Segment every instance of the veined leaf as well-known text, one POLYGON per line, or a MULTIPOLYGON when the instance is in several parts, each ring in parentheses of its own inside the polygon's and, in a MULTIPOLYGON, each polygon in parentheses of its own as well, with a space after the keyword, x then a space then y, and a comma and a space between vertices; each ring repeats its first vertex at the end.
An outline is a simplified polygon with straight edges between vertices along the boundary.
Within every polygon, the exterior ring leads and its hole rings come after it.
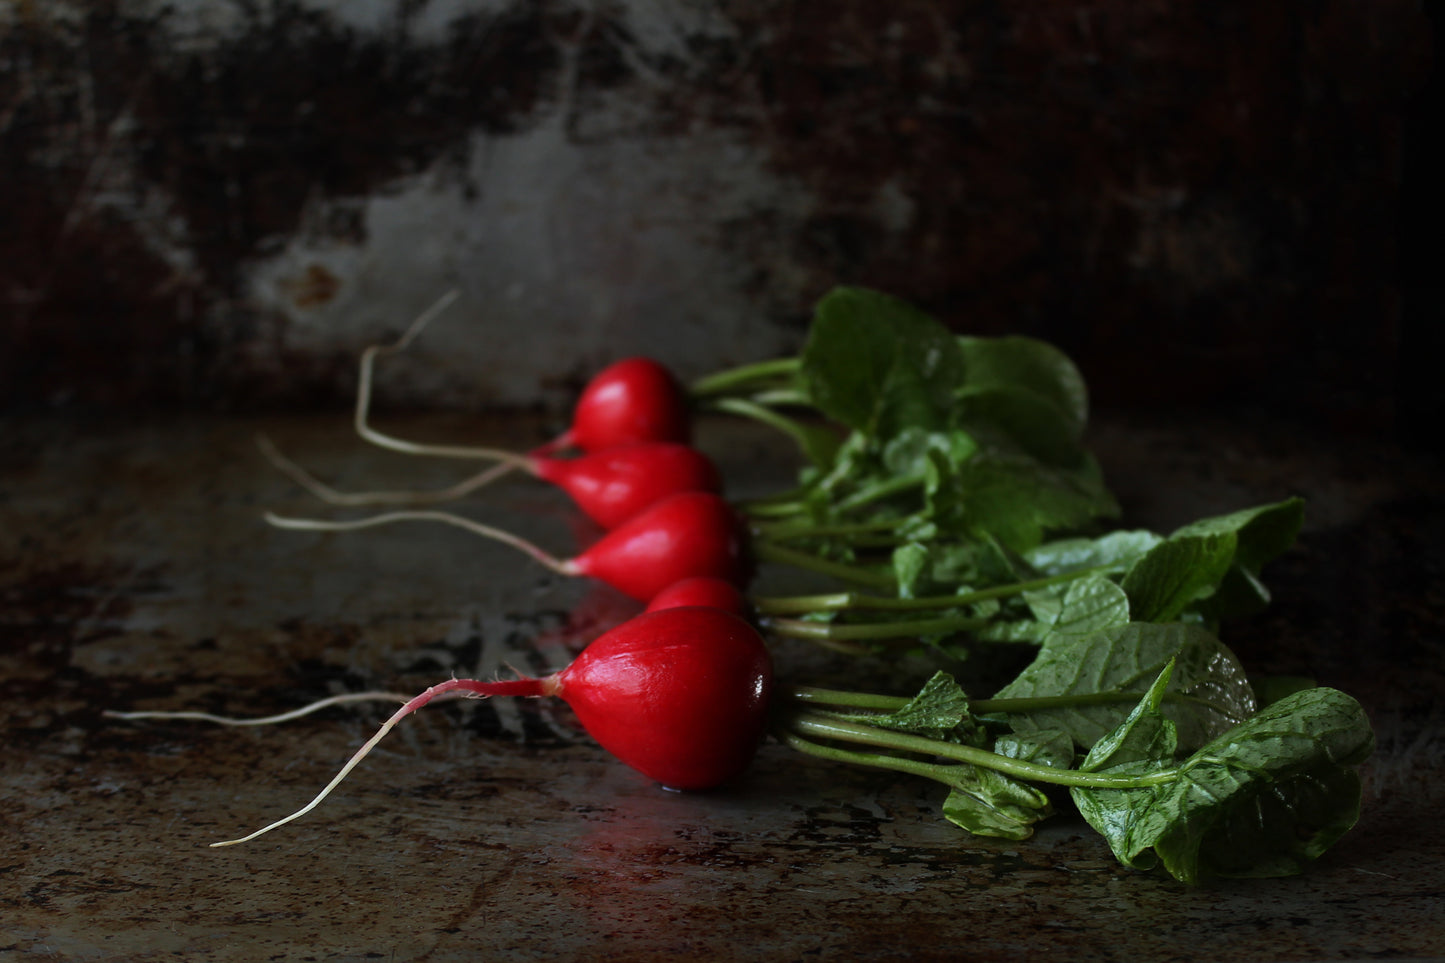
POLYGON ((1233 533, 1237 540, 1235 560, 1249 572, 1256 574, 1264 563, 1284 553, 1294 544, 1303 522, 1304 500, 1296 497, 1274 503, 1255 507, 1224 515, 1198 520, 1175 531, 1171 537, 1233 533))
POLYGON ((1145 530, 1120 530, 1095 538, 1074 538, 1051 541, 1037 546, 1024 553, 1025 560, 1042 574, 1053 575, 1084 568, 1108 566, 1109 570, 1123 572, 1164 539, 1161 535, 1145 530))
MULTIPOLYGON (((1294 874, 1340 838, 1358 820, 1361 785, 1355 768, 1373 752, 1374 736, 1364 712, 1356 701, 1338 690, 1319 688, 1296 692, 1204 746, 1178 767, 1175 779, 1149 787, 1121 790, 1075 788, 1071 792, 1088 822, 1107 837, 1118 858, 1127 865, 1144 869, 1160 863, 1179 880, 1193 884, 1208 876, 1276 876, 1294 874)), ((1137 759, 1099 771, 1134 775, 1157 763, 1137 759)))
POLYGON ((1222 531, 1217 533, 1176 535, 1156 545, 1131 567, 1122 582, 1122 589, 1128 597, 1133 619, 1145 622, 1167 622, 1175 620, 1192 602, 1213 592, 1228 571, 1235 557, 1237 540, 1234 532, 1222 531))
POLYGON ((1038 545, 1047 531, 1072 529, 1118 513, 1117 503, 1104 485, 1096 463, 1087 457, 1078 469, 1051 468, 1025 456, 981 451, 956 468, 941 482, 934 514, 941 526, 949 522, 961 533, 979 537, 987 532, 1012 551, 1025 551, 1038 545))
POLYGON ((1074 635, 1086 635, 1125 624, 1130 621, 1130 603, 1123 590, 1108 578, 1098 575, 1059 585, 1047 590, 1038 590, 1025 593, 1025 597, 1035 618, 1048 626, 1049 631, 1074 635))
POLYGON ((1045 400, 1053 407, 1076 440, 1081 436, 1088 417, 1088 396, 1086 384, 1081 374, 1070 358, 1051 344, 1021 335, 995 338, 959 337, 964 364, 963 387, 969 391, 1001 387, 1025 390, 1045 400))
POLYGON ((1046 794, 1036 787, 993 770, 961 764, 952 767, 951 790, 943 805, 943 815, 951 822, 976 835, 1017 840, 1025 839, 1032 835, 1034 824, 1052 814, 1052 806, 1046 794))
POLYGON ((950 674, 940 671, 934 674, 917 694, 903 707, 891 713, 851 713, 844 716, 875 727, 915 733, 977 744, 982 729, 971 713, 967 695, 950 674))
POLYGON ((1052 633, 1046 636, 1034 662, 996 696, 1003 698, 1115 693, 1121 701, 1026 712, 1015 723, 1015 728, 1057 728, 1069 732, 1079 746, 1088 749, 1126 717, 1134 701, 1128 697, 1143 694, 1167 664, 1174 663, 1163 711, 1177 725, 1180 744, 1187 749, 1201 745, 1252 715, 1256 704, 1244 671, 1234 654, 1206 630, 1190 624, 1133 623, 1085 636, 1052 633))
POLYGON ((842 287, 833 289, 819 301, 802 356, 802 378, 810 399, 824 414, 868 436, 886 438, 908 427, 929 429, 944 427, 963 369, 962 354, 954 336, 927 314, 897 298, 862 288, 842 287))
POLYGON ((1002 447, 1014 446, 1045 463, 1061 467, 1076 465, 1084 452, 1082 445, 1082 427, 1050 400, 1032 390, 1015 385, 1001 384, 981 387, 966 386, 957 393, 954 404, 954 422, 967 432, 987 438, 993 435, 1002 447))

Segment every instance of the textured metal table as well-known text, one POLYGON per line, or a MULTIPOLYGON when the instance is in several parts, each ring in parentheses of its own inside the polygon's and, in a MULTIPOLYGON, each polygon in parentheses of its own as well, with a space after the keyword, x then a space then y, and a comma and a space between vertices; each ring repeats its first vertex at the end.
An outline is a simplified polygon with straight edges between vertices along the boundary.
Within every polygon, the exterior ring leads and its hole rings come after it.
MULTIPOLYGON (((1087 825, 1063 814, 1025 843, 972 839, 936 815, 941 789, 888 774, 837 768, 768 744, 745 780, 710 794, 668 794, 616 763, 580 735, 564 707, 506 700, 438 706, 409 719, 314 813, 251 844, 217 851, 205 846, 265 824, 308 800, 390 709, 379 705, 337 708, 280 726, 248 729, 103 719, 104 708, 202 709, 250 716, 280 711, 329 693, 380 687, 412 692, 452 674, 556 668, 587 640, 635 609, 613 592, 555 578, 508 550, 454 530, 415 525, 328 535, 276 531, 260 521, 262 507, 324 513, 258 456, 251 437, 262 429, 324 477, 347 486, 440 485, 464 469, 369 449, 335 416, 241 420, 179 415, 142 421, 12 416, 0 435, 0 958, 85 960, 858 959, 1278 960, 1423 959, 1445 955, 1442 879, 1445 724, 1440 573, 1445 516, 1438 466, 1383 446, 1304 437, 1286 428, 1242 419, 1098 419, 1094 443, 1132 524, 1165 529, 1199 515, 1300 493, 1311 501, 1301 545, 1266 573, 1277 595, 1271 612, 1224 634, 1252 670, 1312 675, 1357 695, 1373 717, 1381 747, 1366 767, 1365 813, 1358 827, 1302 877, 1196 887, 1122 869, 1087 825)), ((511 481, 463 508, 565 553, 586 535, 552 490, 511 481)), ((741 486, 780 482, 780 449, 740 427, 707 424, 703 441, 741 486)), ((536 423, 430 416, 390 421, 402 434, 523 445, 539 437, 536 423)), ((851 668, 800 644, 778 654, 784 672, 843 674, 851 668)))

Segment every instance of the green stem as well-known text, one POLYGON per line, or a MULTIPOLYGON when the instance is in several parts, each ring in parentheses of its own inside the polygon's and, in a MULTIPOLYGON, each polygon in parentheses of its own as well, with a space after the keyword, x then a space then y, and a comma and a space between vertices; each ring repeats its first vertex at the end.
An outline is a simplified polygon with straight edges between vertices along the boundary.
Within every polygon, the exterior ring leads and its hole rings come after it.
POLYGON ((756 598, 752 600, 755 610, 762 615, 802 614, 821 611, 866 610, 912 610, 953 608, 1010 596, 1078 579, 1097 572, 1107 570, 1108 566, 1096 566, 1031 580, 1017 582, 950 596, 927 596, 911 598, 875 596, 851 592, 784 597, 756 598))
MULTIPOLYGON (((1018 714, 1079 706, 1137 703, 1141 696, 1140 692, 1113 691, 1109 692, 1068 694, 1044 696, 969 700, 969 710, 976 715, 1001 715, 1018 714)), ((866 709, 890 712, 900 710, 910 702, 910 698, 809 686, 794 686, 784 692, 784 697, 805 705, 823 705, 866 709)), ((1166 693, 1167 700, 1175 693, 1166 693)))
POLYGON ((925 480, 923 474, 899 476, 856 493, 838 502, 834 507, 837 512, 847 512, 864 506, 898 493, 924 484, 925 480))
POLYGON ((757 522, 753 527, 758 534, 771 539, 786 539, 819 536, 841 536, 878 533, 892 530, 899 524, 899 519, 879 519, 865 522, 822 524, 816 524, 809 521, 757 522))
POLYGON ((1019 779, 1070 787, 1130 789, 1170 782, 1177 777, 1177 770, 1169 769, 1142 775, 1113 775, 1055 768, 1023 761, 971 746, 893 731, 878 729, 862 724, 830 719, 806 711, 787 715, 781 723, 795 734, 945 758, 993 770, 1019 779))
POLYGON ((777 738, 789 747, 807 754, 837 762, 892 770, 931 779, 952 786, 953 782, 949 770, 951 766, 927 762, 914 758, 878 753, 863 752, 827 745, 802 738, 796 733, 784 730, 776 733, 777 738))
POLYGON ((776 388, 757 392, 750 396, 753 402, 766 406, 780 406, 811 407, 811 401, 806 393, 796 388, 776 388))
POLYGON ((742 398, 725 397, 708 402, 709 409, 751 418, 776 429, 792 438, 806 456, 816 464, 823 465, 830 462, 837 448, 837 439, 825 428, 808 426, 765 405, 742 398))
POLYGON ((760 539, 754 539, 752 546, 753 555, 760 561, 780 563, 880 589, 896 589, 896 581, 891 574, 821 558, 807 553, 788 548, 760 539))
POLYGON ((892 696, 830 689, 822 687, 799 685, 788 688, 782 695, 786 699, 805 704, 813 703, 876 710, 886 712, 896 711, 905 707, 911 700, 907 697, 892 696))
POLYGON ((800 502, 764 498, 746 501, 738 503, 738 510, 750 518, 779 517, 785 517, 801 514, 806 510, 806 506, 800 502))
POLYGON ((723 394, 735 390, 740 386, 755 382, 793 376, 800 369, 801 361, 796 357, 788 357, 747 364, 708 375, 692 384, 689 392, 695 397, 723 394))
POLYGON ((786 637, 824 641, 853 640, 883 640, 949 633, 976 629, 989 623, 986 618, 955 616, 941 618, 879 623, 852 623, 818 622, 790 619, 768 619, 763 622, 764 627, 776 634, 786 637))

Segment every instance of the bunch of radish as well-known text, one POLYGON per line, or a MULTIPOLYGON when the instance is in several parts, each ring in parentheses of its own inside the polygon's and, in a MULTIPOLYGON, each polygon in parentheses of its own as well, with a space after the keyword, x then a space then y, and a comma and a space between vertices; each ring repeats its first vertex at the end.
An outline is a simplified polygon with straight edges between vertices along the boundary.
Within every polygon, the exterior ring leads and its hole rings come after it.
MULTIPOLYGON (((314 809, 400 720, 435 700, 459 697, 557 697, 569 704, 585 731, 619 760, 670 790, 711 789, 746 769, 764 736, 773 681, 772 658, 760 634, 744 617, 748 605, 741 589, 750 575, 745 528, 738 513, 720 496, 720 474, 708 458, 690 445, 691 423, 687 394, 668 370, 650 359, 629 358, 605 368, 582 391, 567 431, 529 452, 418 443, 383 434, 368 424, 374 358, 403 348, 451 298, 449 294, 390 347, 369 347, 362 357, 355 417, 357 434, 374 444, 406 454, 492 461, 494 467, 442 491, 340 492, 313 477, 263 437, 257 440, 272 463, 321 500, 340 506, 399 505, 404 509, 347 521, 265 515, 277 527, 315 531, 351 530, 405 521, 439 521, 512 546, 558 574, 593 577, 648 605, 645 611, 592 641, 566 668, 544 677, 502 680, 450 679, 406 700, 307 806, 247 836, 214 844, 221 847, 251 840, 314 809), (580 510, 608 531, 602 538, 572 558, 562 559, 510 533, 455 514, 414 507, 457 499, 516 469, 564 489, 580 510)), ((396 697, 388 693, 364 693, 329 699, 264 722, 280 721, 341 701, 396 697)), ((233 724, 241 722, 193 713, 111 713, 124 718, 168 717, 201 718, 233 724)))
POLYGON ((556 573, 594 577, 645 603, 664 587, 691 577, 710 577, 745 585, 749 571, 744 525, 721 495, 721 477, 711 459, 690 445, 691 419, 687 392, 665 366, 646 358, 626 358, 607 367, 587 384, 574 408, 570 428, 526 454, 486 447, 422 444, 383 434, 369 425, 371 385, 375 357, 402 349, 455 295, 449 295, 420 317, 393 346, 368 348, 362 357, 354 423, 359 435, 374 444, 411 455, 495 461, 494 467, 451 488, 432 492, 340 492, 320 482, 261 438, 260 445, 272 462, 317 497, 336 505, 423 505, 452 500, 486 485, 507 471, 520 470, 563 489, 581 511, 609 533, 575 558, 562 559, 505 531, 450 513, 412 508, 354 520, 295 518, 266 513, 267 520, 279 527, 316 531, 343 531, 405 521, 434 521, 452 525, 516 547, 556 573))

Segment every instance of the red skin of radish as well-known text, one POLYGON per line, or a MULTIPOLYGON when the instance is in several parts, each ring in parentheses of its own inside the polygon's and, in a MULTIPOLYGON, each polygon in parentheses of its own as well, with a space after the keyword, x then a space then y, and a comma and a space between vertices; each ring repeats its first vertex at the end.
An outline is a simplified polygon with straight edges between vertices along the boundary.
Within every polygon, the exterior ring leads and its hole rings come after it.
POLYGON ((599 372, 587 385, 575 406, 571 428, 556 440, 532 452, 541 456, 572 445, 588 453, 644 441, 664 441, 687 444, 692 436, 687 393, 670 371, 656 361, 641 356, 618 361, 599 372))
POLYGON ((668 788, 682 790, 711 789, 748 767, 764 735, 773 681, 772 661, 767 646, 754 628, 736 615, 712 607, 684 606, 640 614, 591 642, 568 667, 549 677, 498 681, 453 680, 431 688, 398 711, 396 718, 415 710, 442 692, 459 688, 487 696, 557 696, 568 702, 586 732, 620 761, 668 788))
POLYGON ((716 493, 721 490, 721 475, 709 457, 686 445, 672 442, 640 442, 610 448, 574 458, 531 457, 528 462, 537 476, 562 488, 580 509, 605 529, 612 529, 664 498, 682 492, 700 491, 716 493))
POLYGON ((731 582, 715 577, 697 576, 680 580, 665 588, 650 600, 645 611, 650 612, 676 607, 695 606, 715 608, 745 616, 747 612, 747 602, 742 592, 731 582))
POLYGON ((640 615, 592 642, 569 667, 556 675, 554 693, 567 701, 588 733, 624 763, 671 789, 709 789, 746 769, 764 734, 772 685, 772 661, 764 641, 746 621, 730 613, 708 607, 678 607, 640 615))
POLYGON ((745 553, 746 531, 741 519, 723 497, 709 492, 685 492, 663 499, 622 524, 586 550, 561 565, 562 573, 597 578, 640 601, 648 602, 673 583, 692 576, 712 576, 740 586, 746 583, 749 572, 745 553))

